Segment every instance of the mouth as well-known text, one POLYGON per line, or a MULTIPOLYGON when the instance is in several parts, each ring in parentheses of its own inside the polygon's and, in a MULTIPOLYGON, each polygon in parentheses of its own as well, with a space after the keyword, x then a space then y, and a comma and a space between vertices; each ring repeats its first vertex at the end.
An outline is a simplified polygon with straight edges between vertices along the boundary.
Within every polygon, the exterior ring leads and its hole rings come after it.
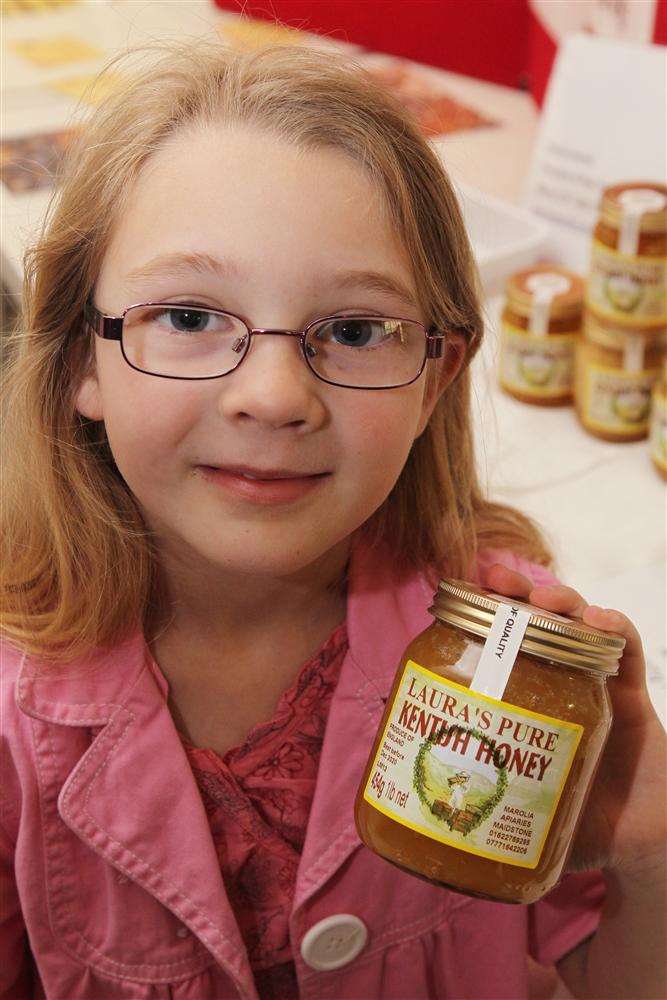
POLYGON ((250 467, 240 466, 221 467, 209 466, 202 466, 202 468, 237 476, 254 481, 267 482, 282 480, 297 480, 323 477, 330 474, 329 472, 312 472, 282 469, 273 469, 261 470, 250 467))
POLYGON ((228 496, 247 502, 257 504, 282 504, 294 502, 316 490, 325 481, 330 477, 331 473, 307 473, 284 470, 257 470, 237 467, 227 468, 200 466, 201 473, 204 479, 218 487, 222 488, 228 496))

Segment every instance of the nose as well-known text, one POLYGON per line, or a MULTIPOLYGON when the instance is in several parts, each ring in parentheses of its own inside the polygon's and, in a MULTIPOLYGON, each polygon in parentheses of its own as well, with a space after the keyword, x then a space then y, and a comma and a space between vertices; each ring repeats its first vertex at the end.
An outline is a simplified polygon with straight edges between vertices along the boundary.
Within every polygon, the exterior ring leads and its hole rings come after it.
POLYGON ((299 337, 268 331, 253 334, 248 352, 239 366, 220 382, 219 409, 229 419, 251 421, 273 428, 289 426, 306 430, 315 429, 322 424, 326 413, 321 397, 319 386, 325 387, 308 368, 303 356, 299 337))

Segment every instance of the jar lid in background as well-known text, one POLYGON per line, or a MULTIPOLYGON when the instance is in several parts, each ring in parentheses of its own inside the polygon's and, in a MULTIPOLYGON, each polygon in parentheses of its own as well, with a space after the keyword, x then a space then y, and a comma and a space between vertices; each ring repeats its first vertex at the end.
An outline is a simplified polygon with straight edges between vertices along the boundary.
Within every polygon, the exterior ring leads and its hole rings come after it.
POLYGON ((487 637, 499 606, 504 603, 530 611, 531 615, 521 646, 523 652, 573 667, 597 671, 606 675, 615 675, 618 671, 618 662, 627 641, 622 635, 597 629, 584 623, 581 619, 561 616, 508 596, 504 596, 458 579, 446 578, 440 581, 431 606, 427 610, 435 617, 479 636, 487 637))
POLYGON ((549 314, 551 318, 562 318, 571 317, 575 320, 582 311, 585 287, 583 279, 577 274, 558 265, 539 265, 517 272, 509 277, 506 283, 506 293, 509 307, 519 315, 531 317, 540 296, 549 296, 549 314))
POLYGON ((641 337, 644 341, 646 349, 660 348, 665 349, 667 345, 667 327, 663 324, 659 326, 644 326, 630 325, 626 326, 619 322, 600 316, 590 304, 585 308, 583 318, 583 331, 586 338, 592 342, 613 350, 623 351, 629 338, 641 337))
POLYGON ((639 228, 642 233, 661 233, 667 231, 667 185, 657 182, 637 181, 617 184, 606 188, 602 193, 600 205, 600 215, 603 222, 614 228, 621 228, 624 216, 630 213, 639 215, 639 228))

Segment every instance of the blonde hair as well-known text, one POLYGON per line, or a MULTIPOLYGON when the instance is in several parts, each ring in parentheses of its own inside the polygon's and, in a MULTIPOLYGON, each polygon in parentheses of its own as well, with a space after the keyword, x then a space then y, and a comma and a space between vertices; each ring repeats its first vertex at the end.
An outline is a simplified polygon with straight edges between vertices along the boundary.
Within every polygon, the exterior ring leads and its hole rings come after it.
MULTIPOLYGON (((455 193, 438 158, 407 112, 352 59, 296 46, 273 45, 251 52, 238 52, 200 39, 192 43, 160 42, 111 58, 98 79, 127 57, 156 54, 92 112, 66 152, 38 239, 25 251, 22 308, 12 335, 6 338, 2 393, 3 442, 2 631, 8 640, 33 654, 62 661, 117 642, 139 623, 145 625, 161 591, 157 549, 137 504, 115 465, 102 422, 87 421, 75 409, 76 389, 94 364, 93 335, 82 319, 83 305, 96 280, 114 223, 122 213, 128 191, 148 157, 183 126, 234 123, 255 126, 303 149, 329 148, 347 153, 375 181, 394 228, 412 264, 420 306, 429 323, 467 329, 468 345, 463 367, 436 404, 425 432, 415 440, 406 464, 390 494, 361 530, 371 546, 390 541, 397 571, 424 570, 435 587, 440 575, 472 578, 478 551, 486 547, 506 547, 547 566, 553 558, 537 526, 524 513, 483 498, 475 467, 470 411, 470 362, 479 347, 483 329, 475 267, 455 193)), ((429 362, 427 378, 437 378, 436 363, 429 362)))

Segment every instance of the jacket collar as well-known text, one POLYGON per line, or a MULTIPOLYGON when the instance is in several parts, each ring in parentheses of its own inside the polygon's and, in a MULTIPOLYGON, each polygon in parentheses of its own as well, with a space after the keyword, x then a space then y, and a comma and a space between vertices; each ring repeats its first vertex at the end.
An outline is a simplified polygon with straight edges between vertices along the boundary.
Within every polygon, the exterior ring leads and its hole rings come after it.
MULTIPOLYGON (((166 701, 167 689, 164 679, 151 670, 151 657, 141 630, 137 629, 113 649, 97 648, 81 658, 63 666, 24 657, 16 685, 16 700, 23 712, 38 719, 70 726, 102 726, 107 724, 138 684, 148 693, 152 686, 141 675, 148 672, 166 701)), ((371 548, 358 537, 352 549, 348 575, 347 630, 351 656, 369 686, 381 698, 385 697, 393 679, 390 664, 396 665, 409 639, 431 622, 427 610, 434 592, 421 574, 413 573, 400 580, 395 576, 390 551, 386 548, 371 548)))

